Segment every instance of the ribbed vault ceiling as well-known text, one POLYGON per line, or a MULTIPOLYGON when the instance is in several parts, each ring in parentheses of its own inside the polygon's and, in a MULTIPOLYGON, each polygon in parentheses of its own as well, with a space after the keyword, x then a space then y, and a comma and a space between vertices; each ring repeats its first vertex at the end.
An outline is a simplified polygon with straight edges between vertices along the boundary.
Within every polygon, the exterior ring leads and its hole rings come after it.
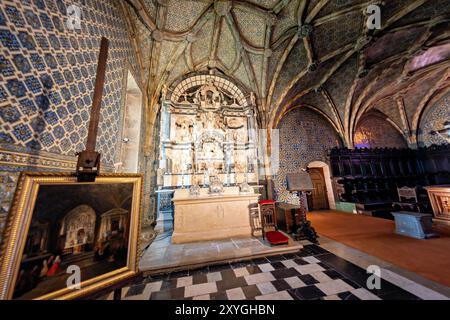
POLYGON ((328 118, 348 145, 352 145, 352 137, 358 120, 370 110, 381 112, 403 133, 411 145, 415 144, 420 116, 427 105, 448 91, 450 84, 450 0, 391 0, 383 1, 345 0, 259 0, 243 1, 183 0, 127 0, 121 2, 132 35, 140 66, 140 82, 148 97, 150 109, 155 110, 162 85, 169 85, 179 77, 194 71, 217 70, 233 78, 246 88, 257 95, 260 120, 263 127, 275 126, 284 112, 293 107, 303 104, 311 106, 328 118), (367 30, 365 12, 368 4, 380 4, 382 11, 382 30, 367 30))

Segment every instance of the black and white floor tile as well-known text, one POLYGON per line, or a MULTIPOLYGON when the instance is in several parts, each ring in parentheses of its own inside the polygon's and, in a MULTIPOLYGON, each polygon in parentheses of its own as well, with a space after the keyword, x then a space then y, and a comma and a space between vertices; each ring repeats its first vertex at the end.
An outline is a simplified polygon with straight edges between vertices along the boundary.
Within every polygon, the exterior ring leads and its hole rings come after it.
POLYGON ((381 288, 377 290, 370 290, 365 287, 369 276, 365 270, 335 255, 316 245, 307 245, 296 254, 279 255, 239 262, 205 267, 200 269, 188 270, 154 276, 146 277, 142 282, 123 289, 122 294, 124 300, 181 300, 185 299, 206 300, 319 300, 420 300, 419 297, 385 280, 381 280, 381 288))

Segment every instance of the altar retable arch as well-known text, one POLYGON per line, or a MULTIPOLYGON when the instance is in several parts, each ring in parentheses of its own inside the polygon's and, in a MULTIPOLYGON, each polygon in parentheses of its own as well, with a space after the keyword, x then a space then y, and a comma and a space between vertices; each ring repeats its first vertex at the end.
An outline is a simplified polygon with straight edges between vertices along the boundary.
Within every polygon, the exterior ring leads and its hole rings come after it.
POLYGON ((158 185, 164 187, 175 187, 194 183, 207 184, 210 176, 218 176, 222 182, 242 182, 245 178, 249 182, 258 182, 258 172, 256 104, 255 94, 244 91, 241 87, 226 76, 205 73, 188 75, 174 82, 170 87, 164 86, 161 96, 160 153, 158 185))

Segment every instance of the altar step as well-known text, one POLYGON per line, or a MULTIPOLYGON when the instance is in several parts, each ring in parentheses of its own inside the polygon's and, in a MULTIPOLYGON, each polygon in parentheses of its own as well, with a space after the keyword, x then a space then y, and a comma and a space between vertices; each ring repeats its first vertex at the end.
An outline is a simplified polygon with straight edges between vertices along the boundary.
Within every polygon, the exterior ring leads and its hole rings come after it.
POLYGON ((158 274, 188 269, 194 269, 226 262, 236 262, 244 260, 253 259, 275 255, 293 253, 298 251, 304 247, 300 244, 290 239, 289 244, 280 246, 271 246, 260 238, 244 238, 210 241, 182 244, 171 244, 171 233, 160 235, 147 249, 141 259, 139 264, 139 268, 146 275, 158 274))

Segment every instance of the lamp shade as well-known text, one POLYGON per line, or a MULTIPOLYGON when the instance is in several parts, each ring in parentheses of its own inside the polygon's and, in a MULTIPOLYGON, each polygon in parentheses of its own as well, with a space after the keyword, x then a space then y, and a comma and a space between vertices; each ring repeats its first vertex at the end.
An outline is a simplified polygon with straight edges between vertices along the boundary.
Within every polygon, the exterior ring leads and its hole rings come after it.
POLYGON ((311 191, 314 189, 312 181, 310 176, 309 173, 305 172, 301 172, 299 173, 293 173, 287 174, 287 190, 290 191, 311 191))

